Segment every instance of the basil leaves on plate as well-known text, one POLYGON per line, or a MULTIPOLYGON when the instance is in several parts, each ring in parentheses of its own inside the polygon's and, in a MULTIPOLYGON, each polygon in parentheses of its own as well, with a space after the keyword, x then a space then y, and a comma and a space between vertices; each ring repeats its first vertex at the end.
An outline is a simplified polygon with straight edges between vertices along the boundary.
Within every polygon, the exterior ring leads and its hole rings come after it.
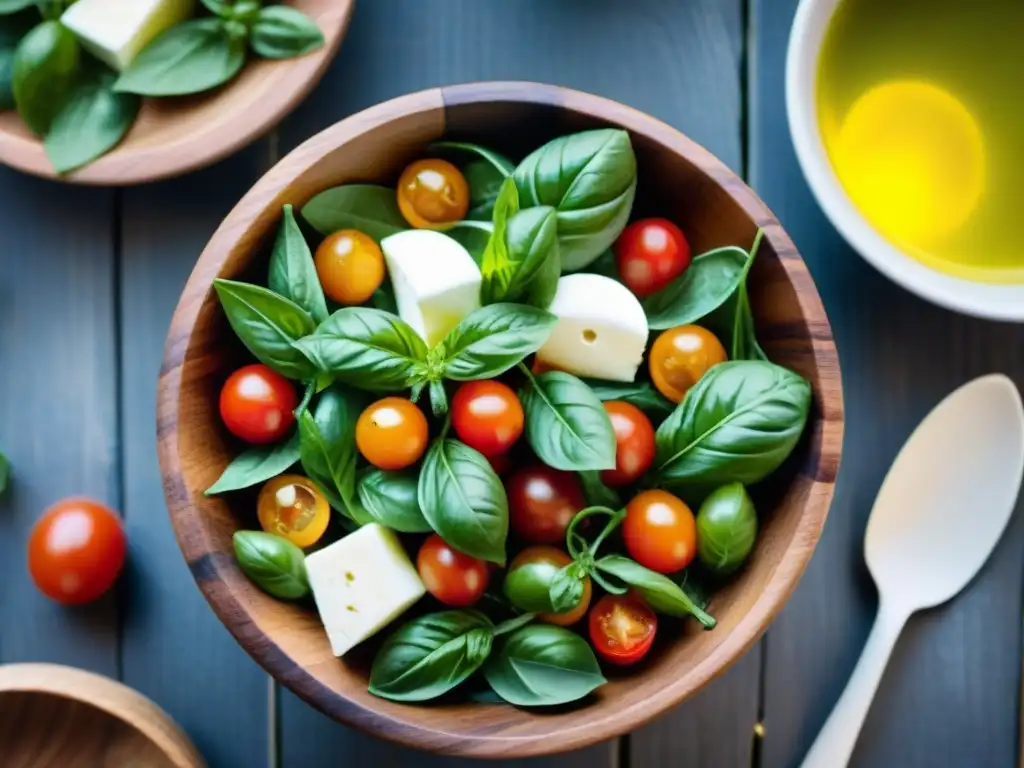
POLYGON ((416 471, 388 471, 372 468, 359 479, 357 489, 360 502, 366 513, 374 520, 382 525, 404 533, 426 533, 432 530, 431 526, 424 516, 419 504, 418 495, 418 477, 416 471))
POLYGON ((368 184, 349 184, 328 189, 316 195, 306 203, 301 212, 304 219, 321 234, 328 235, 341 229, 357 229, 379 242, 383 238, 409 228, 398 207, 395 188, 368 184))
POLYGON ((296 430, 285 442, 269 447, 253 447, 238 455, 228 466, 217 481, 205 491, 205 495, 209 496, 250 487, 267 481, 283 473, 300 460, 300 447, 299 434, 296 430))
POLYGON ((271 5, 259 9, 251 25, 249 42, 251 49, 261 57, 269 59, 285 59, 303 56, 324 46, 324 35, 316 23, 311 18, 294 8, 282 5, 271 5))
POLYGON ((328 316, 325 296, 316 269, 312 252, 295 218, 292 205, 284 205, 282 219, 270 259, 268 285, 271 290, 290 299, 308 312, 316 322, 323 322, 328 316))
POLYGON ((537 351, 547 340, 557 320, 555 316, 543 310, 528 306, 511 304, 490 304, 470 314, 449 333, 440 346, 444 361, 444 375, 452 380, 461 381, 493 378, 512 368, 528 355, 537 351))
POLYGON ((676 584, 666 576, 648 569, 629 559, 618 555, 608 555, 596 561, 595 566, 599 571, 615 577, 639 591, 651 608, 659 613, 679 617, 693 615, 705 629, 712 629, 716 624, 716 620, 691 600, 689 596, 676 584))
POLYGON ((301 599, 310 593, 304 555, 300 548, 282 537, 259 531, 237 531, 232 538, 237 562, 245 575, 262 589, 276 598, 288 600, 301 599))

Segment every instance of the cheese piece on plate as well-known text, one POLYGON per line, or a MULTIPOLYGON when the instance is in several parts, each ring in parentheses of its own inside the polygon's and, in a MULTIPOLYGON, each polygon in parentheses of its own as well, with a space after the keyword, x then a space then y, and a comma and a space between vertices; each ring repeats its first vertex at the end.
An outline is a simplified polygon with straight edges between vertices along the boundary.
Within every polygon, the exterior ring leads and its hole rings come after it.
POLYGON ((467 315, 480 307, 481 272, 465 247, 452 238, 438 231, 412 228, 383 238, 381 245, 395 294, 399 316, 416 331, 430 347, 442 340, 453 327, 467 315))
POLYGON ((141 50, 161 33, 192 16, 195 8, 194 0, 78 0, 61 16, 61 23, 73 32, 85 48, 117 71, 123 71, 141 50))
POLYGON ((416 570, 394 532, 375 523, 370 523, 332 544, 306 557, 308 579, 323 624, 327 632, 334 656, 342 656, 357 644, 370 637, 403 613, 425 594, 425 588, 416 570))
POLYGON ((639 300, 627 287, 609 277, 594 274, 580 273, 562 277, 558 280, 555 297, 548 309, 558 320, 547 342, 537 353, 537 359, 548 367, 579 376, 615 381, 632 382, 642 361, 648 337, 647 319, 639 300))

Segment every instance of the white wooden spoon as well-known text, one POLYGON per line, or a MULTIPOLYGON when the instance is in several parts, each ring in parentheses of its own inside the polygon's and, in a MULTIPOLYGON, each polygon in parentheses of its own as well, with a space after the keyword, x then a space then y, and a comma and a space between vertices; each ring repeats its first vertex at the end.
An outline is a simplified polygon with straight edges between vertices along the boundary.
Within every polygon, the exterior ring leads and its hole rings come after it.
POLYGON ((1003 532, 1014 508, 1024 471, 1024 413, 1018 391, 1011 380, 1001 375, 988 375, 964 385, 945 398, 913 432, 889 470, 872 509, 865 538, 865 559, 879 590, 879 612, 860 659, 844 691, 802 764, 804 768, 841 768, 847 764, 891 652, 906 621, 914 611, 942 604, 961 591, 981 568, 1003 532))

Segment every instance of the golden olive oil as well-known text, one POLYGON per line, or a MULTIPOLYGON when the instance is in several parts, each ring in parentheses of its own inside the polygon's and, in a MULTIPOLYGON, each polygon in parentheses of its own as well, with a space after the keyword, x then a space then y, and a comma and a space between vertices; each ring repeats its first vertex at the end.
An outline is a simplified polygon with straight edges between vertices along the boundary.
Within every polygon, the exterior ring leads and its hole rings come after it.
POLYGON ((968 279, 987 282, 1024 282, 1024 0, 842 0, 827 32, 818 67, 817 94, 820 128, 834 170, 852 201, 875 228, 899 248, 935 269, 968 279))

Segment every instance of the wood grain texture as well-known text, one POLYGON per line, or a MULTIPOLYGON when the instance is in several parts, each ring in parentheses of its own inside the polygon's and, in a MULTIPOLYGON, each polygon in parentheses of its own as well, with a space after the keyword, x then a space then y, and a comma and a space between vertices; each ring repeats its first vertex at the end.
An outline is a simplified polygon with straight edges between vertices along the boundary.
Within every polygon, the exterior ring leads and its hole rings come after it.
POLYGON ((662 123, 614 102, 564 89, 520 83, 488 84, 420 92, 365 111, 310 139, 271 170, 236 207, 214 235, 185 288, 167 340, 159 400, 159 449, 167 500, 180 544, 211 604, 246 649, 286 686, 336 719, 399 742, 447 753, 480 756, 529 756, 585 746, 636 727, 689 696, 736 661, 756 641, 797 583, 821 530, 831 497, 842 435, 842 401, 838 364, 827 320, 807 270, 786 234, 748 187, 704 149, 662 123), (808 377, 817 398, 808 436, 761 505, 768 511, 759 546, 742 575, 715 597, 719 630, 700 633, 691 625, 674 645, 652 659, 644 673, 604 686, 590 707, 538 716, 505 706, 441 705, 413 708, 374 698, 365 689, 368 648, 340 662, 333 657, 315 615, 270 599, 242 576, 230 554, 230 535, 245 519, 224 500, 202 496, 229 460, 233 450, 217 426, 214 393, 223 377, 226 359, 234 347, 211 289, 212 278, 258 273, 284 201, 298 205, 327 185, 356 179, 389 180, 426 143, 447 131, 510 151, 508 126, 528 123, 544 138, 599 125, 618 125, 630 131, 644 183, 634 212, 645 216, 653 206, 682 225, 697 252, 724 244, 750 244, 758 226, 767 234, 752 279, 752 303, 769 356, 808 377))
MULTIPOLYGON (((844 465, 827 527, 800 589, 766 636, 763 768, 797 767, 842 690, 861 651, 875 613, 877 597, 863 561, 863 535, 871 505, 887 469, 914 426, 946 393, 977 375, 1000 370, 1024 386, 1024 328, 968 319, 928 305, 885 280, 845 245, 814 203, 793 154, 784 112, 783 83, 785 48, 796 0, 754 0, 752 13, 751 142, 752 182, 800 247, 825 301, 843 361, 848 418, 844 465)), ((992 768, 1014 764, 1016 758, 1021 637, 1021 575, 1024 564, 1024 522, 1019 508, 988 564, 966 591, 947 605, 913 618, 899 641, 862 732, 852 763, 855 767, 898 766, 902 768, 992 768)))
MULTIPOLYGON (((194 97, 146 101, 137 122, 117 148, 95 162, 59 179, 73 183, 108 186, 135 184, 170 177, 203 167, 231 154, 267 132, 308 94, 333 58, 344 35, 355 0, 295 0, 289 3, 315 19, 325 34, 326 46, 304 57, 279 62, 252 58, 239 76, 226 87, 194 97)), ((53 178, 55 174, 41 143, 12 111, 0 113, 0 162, 32 174, 53 178)))

